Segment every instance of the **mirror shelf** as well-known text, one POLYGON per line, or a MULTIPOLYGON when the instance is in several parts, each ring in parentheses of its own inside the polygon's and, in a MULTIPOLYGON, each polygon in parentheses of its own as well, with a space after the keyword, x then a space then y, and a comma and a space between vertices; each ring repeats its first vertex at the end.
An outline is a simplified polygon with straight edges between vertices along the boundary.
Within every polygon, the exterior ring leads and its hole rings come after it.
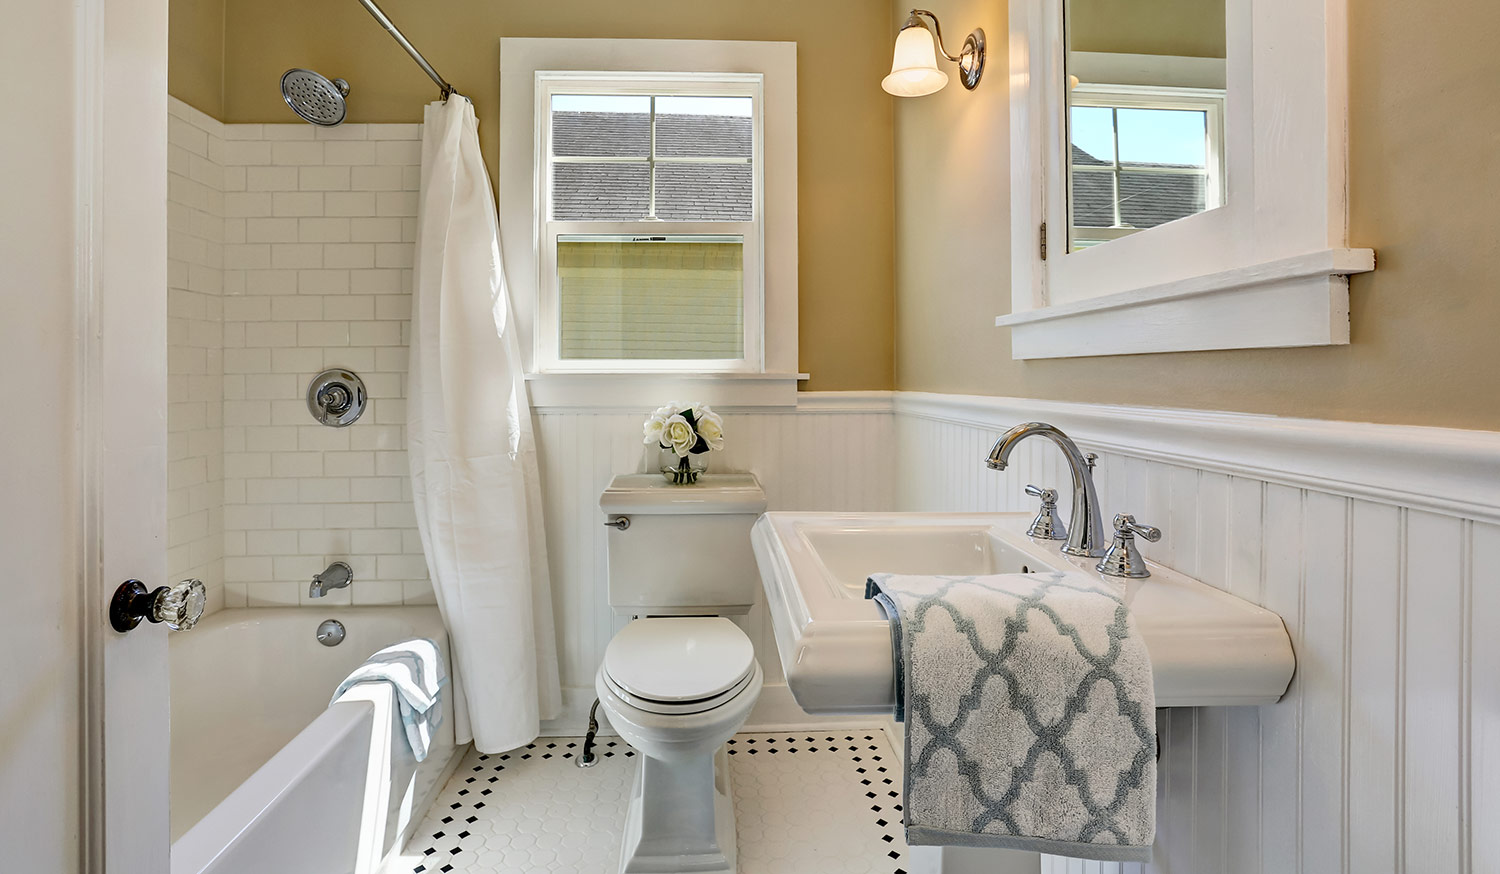
POLYGON ((1369 249, 1334 249, 1009 314, 995 318, 996 326, 1012 328, 1013 357, 1020 359, 1054 358, 1196 350, 1348 344, 1347 275, 1374 270, 1374 252, 1369 249))

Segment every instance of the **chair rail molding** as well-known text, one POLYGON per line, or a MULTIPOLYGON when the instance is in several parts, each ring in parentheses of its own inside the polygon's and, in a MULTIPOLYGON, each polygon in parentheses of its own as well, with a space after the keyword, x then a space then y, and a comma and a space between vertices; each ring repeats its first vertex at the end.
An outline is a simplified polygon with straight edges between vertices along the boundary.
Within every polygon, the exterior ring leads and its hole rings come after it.
POLYGON ((1040 420, 1054 424, 1088 448, 1206 470, 1488 522, 1500 522, 1500 432, 1288 418, 1267 415, 1142 407, 1101 405, 1016 398, 896 392, 894 403, 895 414, 1003 431, 1022 422, 1040 420))
POLYGON ((1347 190, 1347 0, 1225 0, 1227 55, 1224 64, 1227 99, 1224 119, 1226 202, 1220 207, 1070 253, 1064 108, 1068 91, 1063 34, 1064 0, 1014 0, 1010 5, 1010 168, 1012 265, 1010 313, 997 316, 995 325, 1010 328, 1013 358, 1032 359, 1217 349, 1349 344, 1349 275, 1374 270, 1374 251, 1349 245, 1347 190))

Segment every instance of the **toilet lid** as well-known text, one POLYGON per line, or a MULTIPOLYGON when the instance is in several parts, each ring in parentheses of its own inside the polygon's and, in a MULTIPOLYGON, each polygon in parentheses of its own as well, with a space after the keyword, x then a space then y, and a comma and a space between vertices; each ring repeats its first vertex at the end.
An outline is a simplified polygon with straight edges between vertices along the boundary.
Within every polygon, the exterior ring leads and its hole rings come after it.
POLYGON ((752 642, 740 629, 727 619, 716 617, 672 617, 634 620, 613 637, 605 652, 603 668, 609 680, 635 697, 655 702, 688 702, 717 696, 741 684, 755 667, 752 642))

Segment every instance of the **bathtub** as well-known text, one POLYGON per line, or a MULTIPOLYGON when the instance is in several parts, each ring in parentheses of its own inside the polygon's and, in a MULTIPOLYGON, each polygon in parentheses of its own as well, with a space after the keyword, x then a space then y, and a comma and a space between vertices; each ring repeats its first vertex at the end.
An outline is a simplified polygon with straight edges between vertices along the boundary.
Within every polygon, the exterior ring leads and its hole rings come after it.
POLYGON ((457 761, 447 686, 441 704, 445 716, 425 762, 415 763, 388 685, 360 686, 358 699, 328 704, 333 691, 348 673, 379 648, 414 636, 433 639, 449 659, 447 636, 436 607, 230 608, 204 619, 192 632, 171 637, 171 874, 248 874, 267 871, 371 874, 407 837, 457 761), (326 619, 339 620, 347 631, 342 643, 329 647, 316 640, 317 627, 326 619))

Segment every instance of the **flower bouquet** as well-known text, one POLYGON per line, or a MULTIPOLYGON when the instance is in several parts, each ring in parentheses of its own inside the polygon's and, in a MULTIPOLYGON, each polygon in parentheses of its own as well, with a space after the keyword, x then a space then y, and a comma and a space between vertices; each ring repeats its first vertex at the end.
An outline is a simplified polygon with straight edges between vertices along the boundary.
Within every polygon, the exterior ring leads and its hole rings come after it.
POLYGON ((700 403, 691 405, 669 404, 658 409, 643 423, 644 441, 647 445, 655 445, 660 449, 662 475, 671 483, 680 485, 694 484, 707 467, 707 452, 724 449, 723 420, 706 405, 700 403))

